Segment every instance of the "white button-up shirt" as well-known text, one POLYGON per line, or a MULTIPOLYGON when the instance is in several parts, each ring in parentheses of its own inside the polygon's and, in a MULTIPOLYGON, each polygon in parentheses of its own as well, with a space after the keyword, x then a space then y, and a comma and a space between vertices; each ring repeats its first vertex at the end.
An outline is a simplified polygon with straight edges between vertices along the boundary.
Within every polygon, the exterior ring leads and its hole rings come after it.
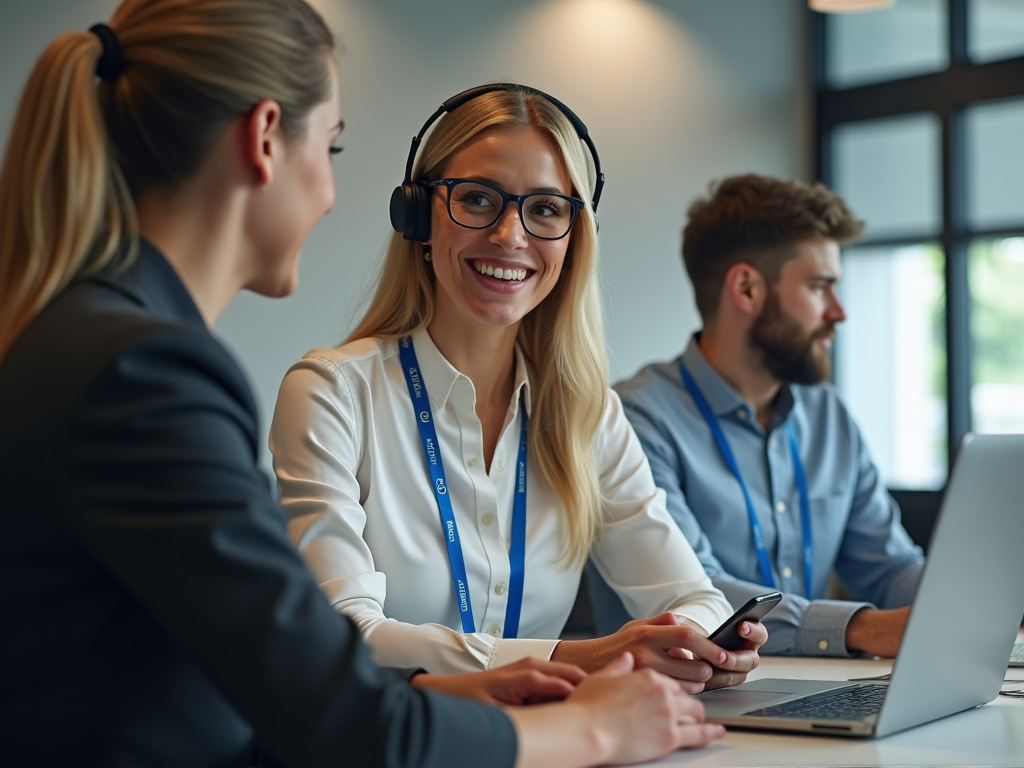
MULTIPOLYGON (((518 638, 502 638, 510 577, 509 548, 518 444, 520 393, 530 413, 529 373, 521 352, 516 349, 515 388, 488 474, 473 384, 442 356, 425 330, 413 336, 423 381, 428 391, 466 566, 476 633, 463 634, 438 509, 395 340, 363 339, 336 349, 314 349, 290 369, 282 385, 269 439, 290 535, 331 603, 357 623, 379 664, 395 667, 422 667, 434 673, 454 673, 493 668, 526 657, 549 658, 573 604, 582 573, 565 565, 566 519, 561 499, 529 463, 524 591, 518 638)), ((713 629, 731 614, 729 604, 708 578, 687 541, 666 511, 664 491, 656 489, 648 462, 611 389, 595 442, 604 506, 602 540, 591 549, 592 561, 634 615, 651 616, 670 609, 703 629, 713 629)))

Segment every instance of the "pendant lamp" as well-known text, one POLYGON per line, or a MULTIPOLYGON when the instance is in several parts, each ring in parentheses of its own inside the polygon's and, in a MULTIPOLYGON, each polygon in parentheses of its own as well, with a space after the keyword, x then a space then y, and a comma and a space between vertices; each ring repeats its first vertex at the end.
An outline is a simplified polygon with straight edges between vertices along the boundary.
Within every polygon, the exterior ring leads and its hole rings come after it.
POLYGON ((809 0, 809 5, 812 10, 825 13, 854 13, 879 10, 892 6, 895 0, 809 0))

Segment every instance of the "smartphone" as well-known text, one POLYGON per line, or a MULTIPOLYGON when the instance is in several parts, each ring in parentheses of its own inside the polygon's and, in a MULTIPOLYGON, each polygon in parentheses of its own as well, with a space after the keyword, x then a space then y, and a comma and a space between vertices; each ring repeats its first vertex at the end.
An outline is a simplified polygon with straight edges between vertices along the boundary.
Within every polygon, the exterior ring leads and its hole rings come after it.
POLYGON ((735 651, 741 649, 745 641, 738 633, 739 625, 744 621, 758 622, 779 603, 782 597, 781 592, 773 592, 752 598, 710 635, 709 639, 723 649, 729 651, 735 651))

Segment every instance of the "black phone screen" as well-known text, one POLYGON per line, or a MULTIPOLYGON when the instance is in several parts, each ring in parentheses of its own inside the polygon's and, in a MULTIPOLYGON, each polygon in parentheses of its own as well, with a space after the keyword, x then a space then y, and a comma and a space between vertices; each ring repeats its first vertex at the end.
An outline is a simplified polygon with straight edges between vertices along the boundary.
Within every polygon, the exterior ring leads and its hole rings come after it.
POLYGON ((781 593, 774 592, 752 598, 738 610, 717 629, 708 638, 726 651, 736 651, 743 647, 744 640, 738 633, 738 627, 744 621, 759 621, 778 604, 782 597, 781 593))

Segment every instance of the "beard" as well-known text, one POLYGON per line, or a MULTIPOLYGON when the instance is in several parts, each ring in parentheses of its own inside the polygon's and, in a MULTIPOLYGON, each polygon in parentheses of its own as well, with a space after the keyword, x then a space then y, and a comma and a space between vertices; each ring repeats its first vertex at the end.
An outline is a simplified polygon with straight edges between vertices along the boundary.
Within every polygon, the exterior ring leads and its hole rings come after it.
POLYGON ((828 350, 816 341, 834 336, 834 325, 830 324, 810 333, 806 332, 799 323, 783 311, 778 294, 774 288, 770 288, 762 311, 750 327, 747 337, 748 346, 753 350, 766 370, 781 382, 808 385, 820 383, 831 378, 832 362, 828 350))

